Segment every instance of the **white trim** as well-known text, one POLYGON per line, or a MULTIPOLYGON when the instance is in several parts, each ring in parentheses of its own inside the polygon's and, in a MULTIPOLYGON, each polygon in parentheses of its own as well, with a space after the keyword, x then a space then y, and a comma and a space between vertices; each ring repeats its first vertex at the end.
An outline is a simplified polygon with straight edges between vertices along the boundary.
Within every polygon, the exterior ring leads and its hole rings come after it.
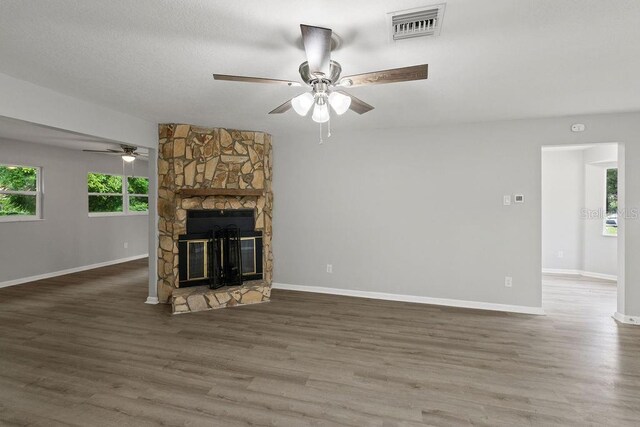
POLYGON ((271 288, 278 289, 289 290, 346 296, 375 299, 416 303, 454 307, 487 310, 526 314, 541 315, 545 314, 542 307, 534 307, 493 303, 429 297, 397 294, 375 292, 312 286, 306 286, 277 283, 273 283, 271 288))
POLYGON ((617 281, 617 276, 613 275, 586 271, 581 270, 565 269, 554 269, 542 268, 542 274, 570 275, 574 275, 599 279, 613 281, 617 281))
POLYGON ((144 254, 98 263, 79 267, 33 276, 1 282, 0 283, 0 288, 12 286, 35 281, 51 278, 98 268, 122 263, 136 260, 148 257, 148 254, 144 254))
POLYGON ((624 315, 618 312, 615 312, 612 316, 615 320, 621 323, 626 324, 636 325, 640 325, 640 316, 632 316, 624 315))
POLYGON ((569 275, 581 275, 582 271, 581 270, 567 269, 556 269, 542 268, 542 273, 544 274, 548 274, 569 275))
POLYGON ((145 304, 150 304, 154 305, 159 304, 159 300, 157 297, 153 297, 149 296, 145 302, 145 304))
POLYGON ((6 215, 8 216, 4 216, 0 217, 0 222, 6 223, 19 222, 27 222, 40 221, 44 221, 44 219, 39 217, 36 215, 6 215))

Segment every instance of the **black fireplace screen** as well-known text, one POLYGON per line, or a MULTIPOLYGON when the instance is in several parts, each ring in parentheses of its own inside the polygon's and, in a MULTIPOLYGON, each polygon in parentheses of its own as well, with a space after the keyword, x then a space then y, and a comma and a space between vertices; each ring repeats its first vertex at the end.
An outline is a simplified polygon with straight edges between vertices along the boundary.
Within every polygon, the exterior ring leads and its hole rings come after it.
POLYGON ((224 286, 234 286, 242 284, 243 280, 253 280, 262 279, 262 233, 253 229, 253 212, 239 211, 209 211, 189 211, 195 218, 190 227, 188 214, 187 225, 187 234, 179 236, 179 287, 207 284, 214 289, 224 286), (207 212, 214 212, 214 219, 224 219, 213 222, 207 222, 207 212), (251 213, 250 222, 247 212, 251 213))
POLYGON ((212 287, 242 285, 242 261, 240 241, 240 233, 239 228, 233 226, 229 226, 223 229, 215 231, 212 242, 215 248, 216 255, 215 258, 217 266, 213 271, 214 278, 212 287))

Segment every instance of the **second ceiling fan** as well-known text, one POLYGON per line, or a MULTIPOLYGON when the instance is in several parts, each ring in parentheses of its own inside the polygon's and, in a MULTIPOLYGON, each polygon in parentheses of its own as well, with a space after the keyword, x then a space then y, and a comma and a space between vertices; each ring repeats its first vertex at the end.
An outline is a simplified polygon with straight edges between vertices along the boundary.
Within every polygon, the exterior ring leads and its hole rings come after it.
MULTIPOLYGON (((429 66, 425 64, 341 77, 342 68, 338 62, 331 60, 331 51, 332 33, 331 29, 301 24, 302 39, 307 58, 299 67, 299 72, 303 81, 311 87, 311 91, 298 95, 272 110, 269 114, 281 114, 292 108, 301 116, 306 116, 313 106, 312 119, 318 123, 323 123, 328 121, 330 117, 329 106, 339 115, 343 114, 349 109, 359 114, 363 114, 373 109, 374 107, 344 91, 344 88, 427 79, 429 66)), ((221 80, 257 83, 280 84, 298 87, 304 86, 300 83, 294 81, 219 74, 213 74, 214 79, 221 80)))

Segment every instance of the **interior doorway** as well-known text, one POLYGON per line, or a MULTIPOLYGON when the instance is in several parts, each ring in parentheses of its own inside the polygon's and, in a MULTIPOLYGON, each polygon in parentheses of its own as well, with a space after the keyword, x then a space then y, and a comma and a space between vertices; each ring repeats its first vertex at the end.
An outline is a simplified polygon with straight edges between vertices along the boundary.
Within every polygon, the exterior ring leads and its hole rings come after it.
POLYGON ((542 283, 543 305, 546 311, 562 312, 593 317, 611 316, 617 310, 618 276, 619 191, 618 181, 619 171, 619 145, 615 143, 551 146, 542 147, 542 283))

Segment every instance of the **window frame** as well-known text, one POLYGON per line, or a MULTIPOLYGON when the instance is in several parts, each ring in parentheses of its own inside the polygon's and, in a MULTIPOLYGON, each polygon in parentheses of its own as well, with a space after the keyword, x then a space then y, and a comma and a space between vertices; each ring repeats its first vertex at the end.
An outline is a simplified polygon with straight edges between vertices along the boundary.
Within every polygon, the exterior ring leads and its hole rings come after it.
POLYGON ((130 197, 147 197, 147 201, 149 196, 148 194, 129 194, 128 189, 129 185, 128 178, 144 178, 149 180, 149 177, 145 176, 131 176, 109 173, 88 171, 86 175, 87 179, 90 173, 91 174, 113 176, 120 177, 122 184, 122 189, 121 193, 96 193, 88 191, 88 182, 87 185, 87 209, 89 217, 129 216, 137 216, 148 215, 148 211, 130 211, 130 197), (116 212, 89 212, 89 207, 88 202, 90 196, 114 196, 121 197, 123 205, 122 211, 116 212))
MULTIPOLYGON (((615 227, 616 231, 614 235, 607 232, 607 228, 610 228, 606 224, 607 219, 610 215, 607 208, 609 204, 608 197, 608 170, 614 170, 618 171, 618 167, 616 166, 614 167, 605 167, 604 170, 604 206, 603 210, 604 214, 604 217, 602 221, 602 237, 618 237, 618 229, 619 228, 615 227)), ((617 182, 616 183, 616 189, 617 187, 617 182)), ((615 180, 617 181, 617 176, 615 180)), ((616 216, 618 213, 616 211, 616 216)))
POLYGON ((10 222, 33 221, 39 221, 43 220, 42 211, 42 167, 40 166, 21 165, 0 163, 0 166, 10 168, 10 167, 36 169, 36 191, 26 190, 19 191, 13 190, 0 190, 0 194, 15 195, 19 195, 36 196, 36 211, 35 215, 12 215, 0 216, 0 222, 10 222))
POLYGON ((147 194, 129 193, 129 178, 147 178, 147 191, 148 189, 149 177, 141 176, 127 176, 123 178, 126 183, 126 188, 123 187, 123 191, 126 192, 126 202, 127 210, 129 215, 148 215, 148 204, 149 196, 148 191, 147 194), (130 211, 130 197, 145 197, 147 200, 147 211, 130 211))

